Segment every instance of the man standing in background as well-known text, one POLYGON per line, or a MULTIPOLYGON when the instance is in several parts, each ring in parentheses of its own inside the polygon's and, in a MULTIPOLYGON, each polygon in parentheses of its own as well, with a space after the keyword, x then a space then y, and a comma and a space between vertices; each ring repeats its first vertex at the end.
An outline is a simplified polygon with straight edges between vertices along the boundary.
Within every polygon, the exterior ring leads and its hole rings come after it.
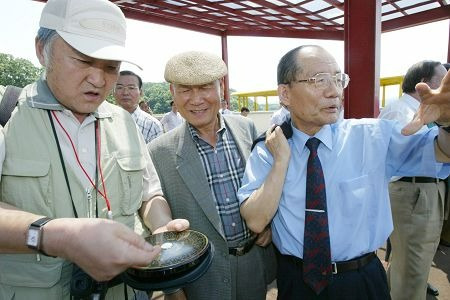
MULTIPOLYGON (((445 184, 443 180, 432 177, 405 177, 393 177, 393 181, 389 185, 389 193, 394 225, 394 229, 390 237, 390 241, 392 246, 390 264, 387 272, 392 300, 407 299, 425 299, 427 291, 427 281, 432 261, 439 243, 444 216, 445 184)), ((421 101, 418 93, 415 89, 416 83, 425 82, 433 89, 437 89, 447 72, 441 63, 434 61, 421 61, 410 67, 405 75, 402 87, 404 93, 400 99, 393 101, 382 110, 378 118, 396 120, 404 127, 413 118, 419 108, 421 101)), ((426 129, 434 124, 424 125, 422 129, 426 129)))
POLYGON ((163 133, 162 125, 156 118, 141 110, 138 104, 141 96, 142 96, 142 79, 138 75, 131 71, 121 71, 114 90, 114 96, 118 105, 129 112, 143 135, 146 143, 148 143, 155 138, 163 133))
POLYGON ((171 111, 165 114, 161 120, 161 123, 165 132, 167 132, 182 124, 183 120, 184 120, 182 116, 178 113, 178 110, 173 100, 170 102, 171 110, 171 111))

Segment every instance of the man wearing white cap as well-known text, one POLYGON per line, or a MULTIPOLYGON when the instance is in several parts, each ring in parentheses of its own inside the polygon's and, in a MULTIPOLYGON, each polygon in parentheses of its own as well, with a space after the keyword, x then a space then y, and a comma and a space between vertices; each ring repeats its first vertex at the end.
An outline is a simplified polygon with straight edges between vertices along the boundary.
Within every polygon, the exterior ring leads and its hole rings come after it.
MULTIPOLYGON (((188 219, 192 229, 205 233, 215 248, 215 254, 210 268, 205 275, 193 283, 188 285, 176 295, 190 299, 229 299, 255 300, 266 298, 266 286, 274 279, 275 265, 273 248, 270 243, 270 229, 257 236, 251 232, 239 214, 239 205, 236 193, 239 187, 252 142, 256 135, 255 125, 251 120, 237 115, 223 115, 219 113, 220 101, 224 92, 224 83, 223 78, 227 72, 227 67, 221 58, 208 53, 192 51, 174 56, 166 63, 165 78, 170 84, 170 91, 178 110, 186 122, 152 141, 148 146, 152 158, 161 181, 161 185, 174 217, 188 219)), ((165 219, 170 221, 170 215, 165 219)))
MULTIPOLYGON (((133 230, 143 227, 137 211, 146 225, 150 224, 149 217, 155 218, 152 223, 160 225, 152 231, 187 229, 187 220, 175 220, 169 224, 157 222, 161 205, 152 207, 151 202, 165 203, 158 178, 142 138, 128 112, 104 101, 117 79, 121 61, 128 61, 125 52, 126 24, 124 15, 117 6, 106 0, 49 0, 43 10, 35 43, 37 57, 46 70, 44 76, 36 82, 24 88, 19 98, 18 106, 4 129, 6 152, 2 171, 0 205, 0 270, 0 299, 28 299, 57 300, 70 298, 73 262, 98 281, 107 281, 131 266, 146 266, 159 252, 159 248, 150 245, 133 230)), ((130 300, 134 293, 121 285, 108 289, 105 299, 124 299, 126 293, 130 300)), ((102 297, 106 292, 103 285, 94 285, 103 287, 89 293, 102 297)))

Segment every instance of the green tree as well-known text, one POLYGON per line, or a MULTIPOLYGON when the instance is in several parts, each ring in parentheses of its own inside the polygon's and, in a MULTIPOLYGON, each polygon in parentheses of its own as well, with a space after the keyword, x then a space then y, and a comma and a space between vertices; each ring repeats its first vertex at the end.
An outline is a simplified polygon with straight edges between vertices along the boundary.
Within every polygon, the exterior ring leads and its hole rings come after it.
POLYGON ((155 114, 161 114, 170 111, 170 103, 172 99, 169 88, 169 83, 165 82, 153 83, 148 82, 143 84, 143 100, 147 102, 155 114))
POLYGON ((37 80, 43 71, 43 69, 36 67, 29 61, 25 59, 19 58, 15 58, 9 54, 0 53, 0 85, 6 86, 7 85, 13 85, 19 87, 23 87, 37 80))

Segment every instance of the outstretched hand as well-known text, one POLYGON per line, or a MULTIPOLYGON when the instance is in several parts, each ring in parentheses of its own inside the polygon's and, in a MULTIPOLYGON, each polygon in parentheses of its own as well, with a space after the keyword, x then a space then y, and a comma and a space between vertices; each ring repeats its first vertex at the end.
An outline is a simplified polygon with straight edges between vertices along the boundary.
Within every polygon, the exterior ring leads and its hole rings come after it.
POLYGON ((75 263, 97 281, 104 281, 109 280, 132 266, 140 266, 145 267, 158 255, 161 250, 159 246, 153 246, 148 243, 131 229, 120 223, 103 219, 90 219, 81 218, 77 219, 54 219, 45 226, 44 242, 45 250, 50 254, 59 256, 75 263))
POLYGON ((416 85, 416 89, 421 99, 421 103, 418 111, 413 120, 402 129, 402 134, 407 135, 413 134, 419 130, 424 125, 432 122, 436 122, 442 125, 446 126, 450 125, 450 70, 443 79, 439 88, 435 90, 430 89, 428 85, 424 83, 419 83, 416 85))

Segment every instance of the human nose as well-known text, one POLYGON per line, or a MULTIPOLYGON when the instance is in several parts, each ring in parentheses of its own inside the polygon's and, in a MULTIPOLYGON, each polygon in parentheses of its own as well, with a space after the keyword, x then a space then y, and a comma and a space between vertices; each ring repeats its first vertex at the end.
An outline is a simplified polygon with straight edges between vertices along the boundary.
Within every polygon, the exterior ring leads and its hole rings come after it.
POLYGON ((106 82, 104 70, 100 69, 102 68, 95 67, 91 67, 88 74, 87 81, 95 87, 99 88, 104 86, 106 82))

